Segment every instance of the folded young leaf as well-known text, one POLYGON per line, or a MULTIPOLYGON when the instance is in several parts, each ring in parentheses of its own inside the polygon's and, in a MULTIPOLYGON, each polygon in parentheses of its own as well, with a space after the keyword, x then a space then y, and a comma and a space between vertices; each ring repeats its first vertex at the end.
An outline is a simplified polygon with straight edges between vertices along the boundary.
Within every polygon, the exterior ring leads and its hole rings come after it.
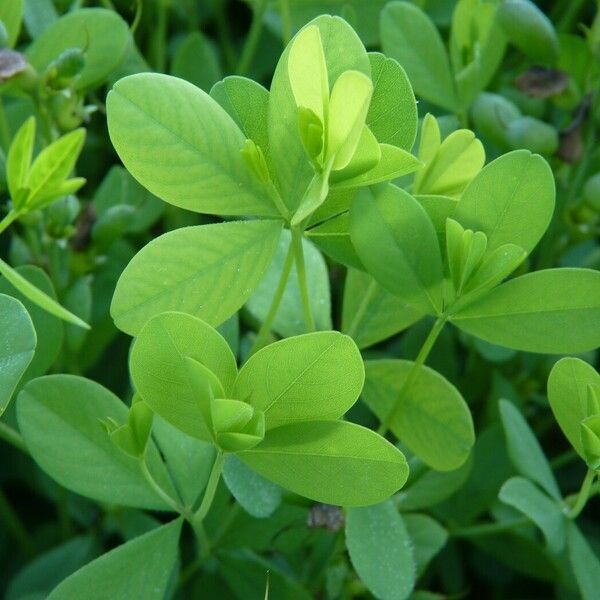
POLYGON ((345 533, 346 544, 352 564, 361 580, 376 598, 402 600, 408 597, 413 589, 416 577, 415 561, 412 544, 402 517, 391 499, 371 507, 351 508, 347 511, 347 519, 345 533))
POLYGON ((413 197, 405 191, 392 185, 376 189, 366 188, 360 190, 352 205, 350 228, 352 242, 367 270, 381 285, 413 308, 431 314, 439 314, 442 309, 442 261, 435 230, 425 211, 413 197))
MULTIPOLYGON (((30 168, 35 138, 36 123, 35 118, 31 115, 19 129, 15 135, 9 148, 6 159, 6 177, 11 198, 14 206, 17 197, 17 193, 21 188, 25 187, 27 176, 30 168)), ((18 209, 19 205, 14 207, 18 209)))
POLYGON ((226 320, 241 307, 259 283, 275 254, 282 226, 281 221, 265 220, 222 223, 182 228, 166 233, 145 246, 126 267, 117 283, 111 306, 111 313, 117 327, 134 336, 150 318, 165 311, 180 311, 194 315, 215 326, 226 320))
POLYGON ((597 325, 600 319, 600 272, 587 269, 561 268, 533 272, 511 280, 494 289, 482 298, 453 314, 450 319, 459 328, 492 343, 528 352, 558 354, 577 353, 595 349, 600 345, 600 329, 597 325))
MULTIPOLYGON (((42 470, 64 487, 77 493, 101 502, 157 510, 169 510, 147 483, 140 469, 139 461, 121 451, 111 440, 101 423, 109 417, 117 423, 125 423, 128 413, 126 405, 107 389, 88 379, 70 375, 51 375, 36 379, 28 383, 19 394, 17 404, 17 414, 19 426, 30 454, 42 470)), ((154 444, 150 443, 146 456, 148 467, 159 484, 170 493, 174 494, 166 469, 154 444)))
POLYGON ((233 389, 234 397, 244 400, 264 412, 267 430, 289 423, 325 419, 336 419, 344 415, 356 401, 361 391, 364 379, 364 368, 360 352, 351 338, 334 331, 307 334, 285 339, 265 347, 250 358, 241 369, 233 389))
POLYGON ((533 155, 526 150, 517 150, 501 156, 490 163, 477 175, 464 191, 452 217, 465 227, 484 232, 488 237, 488 250, 491 251, 505 244, 510 243, 522 247, 528 254, 535 247, 549 225, 554 210, 555 190, 554 178, 548 163, 539 155, 533 155))
MULTIPOLYGON (((458 390, 442 376, 432 369, 422 366, 409 389, 403 392, 400 408, 389 425, 391 430, 401 442, 429 466, 437 470, 446 471, 457 469, 467 460, 475 440, 473 422, 469 408, 458 390)), ((403 383, 414 363, 410 361, 386 359, 365 362, 366 376, 363 399, 380 420, 385 419, 398 400, 403 383)))
POLYGON ((341 170, 332 172, 329 179, 330 184, 339 183, 356 178, 374 169, 378 164, 382 157, 382 150, 381 146, 374 135, 366 125, 363 128, 356 150, 349 164, 341 170))
POLYGON ((236 361, 227 342, 217 331, 199 319, 185 313, 167 312, 156 316, 147 322, 136 338, 130 354, 130 371, 134 386, 142 397, 156 413, 185 433, 202 440, 212 440, 212 430, 209 411, 210 390, 205 389, 203 394, 196 385, 194 368, 202 370, 199 378, 212 388, 212 396, 221 397, 230 392, 237 373, 236 361), (187 364, 192 359, 192 366, 187 364))
POLYGON ((125 166, 140 183, 155 195, 176 206, 197 212, 222 215, 245 215, 273 217, 279 214, 264 187, 247 167, 240 153, 246 138, 229 115, 220 105, 203 91, 189 83, 167 75, 143 73, 126 77, 117 82, 107 97, 108 126, 111 140, 125 166))
POLYGON ((16 299, 0 293, 0 417, 10 402, 16 387, 31 361, 34 355, 36 344, 36 333, 31 319, 24 306, 16 299))
POLYGON ((591 393, 600 394, 600 376, 591 365, 577 358, 566 357, 560 360, 554 365, 548 380, 548 399, 555 418, 563 432, 573 447, 584 460, 585 454, 581 438, 580 422, 594 413, 589 406, 589 397, 591 393))
POLYGON ((386 440, 371 430, 355 424, 342 421, 307 421, 288 424, 268 431, 263 442, 253 449, 239 454, 239 458, 258 473, 293 492, 319 502, 343 506, 365 506, 383 501, 405 484, 408 473, 408 467, 403 454, 386 440))
POLYGON ((551 499, 529 480, 522 477, 513 477, 504 484, 499 493, 499 499, 513 507, 530 519, 538 526, 544 535, 549 549, 552 553, 557 554, 561 552, 565 545, 566 523, 566 518, 559 503, 551 499))
POLYGON ((165 597, 178 557, 178 546, 182 521, 178 519, 133 539, 94 560, 74 573, 58 585, 47 598, 51 600, 74 600, 79 597, 94 600, 103 600, 109 598, 113 600, 125 600, 134 596, 150 600, 159 600, 165 597))

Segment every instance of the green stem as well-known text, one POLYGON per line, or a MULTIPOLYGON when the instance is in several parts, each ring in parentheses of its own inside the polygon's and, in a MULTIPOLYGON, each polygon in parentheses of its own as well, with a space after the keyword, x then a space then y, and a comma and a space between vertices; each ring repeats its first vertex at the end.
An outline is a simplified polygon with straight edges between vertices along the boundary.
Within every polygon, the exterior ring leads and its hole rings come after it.
POLYGON ((288 45, 291 39, 292 35, 292 30, 290 9, 288 0, 279 0, 280 9, 282 25, 282 37, 284 48, 288 45))
POLYGON ((527 525, 531 525, 531 521, 526 518, 522 518, 501 523, 492 523, 472 526, 449 531, 451 536, 463 538, 474 538, 501 533, 513 530, 527 525))
POLYGON ((394 405, 388 414, 383 420, 377 432, 382 436, 387 433, 390 425, 397 415, 402 406, 404 395, 408 392, 414 381, 419 373, 421 367, 426 360, 445 324, 446 320, 446 316, 440 316, 436 321, 421 348, 418 355, 400 389, 398 396, 394 405))
POLYGON ((144 457, 141 457, 139 461, 140 468, 144 477, 150 486, 161 499, 162 501, 176 512, 183 515, 188 520, 192 518, 192 515, 174 499, 167 493, 161 487, 156 481, 150 472, 144 457))
POLYGON ((585 507, 590 496, 593 482, 596 476, 596 470, 589 469, 585 477, 579 492, 576 497, 575 502, 567 514, 567 518, 574 520, 578 517, 585 507))
POLYGON ((377 291, 377 282, 373 279, 372 279, 364 295, 352 321, 346 333, 351 337, 355 335, 357 328, 364 316, 368 307, 377 291))
POLYGON ((164 0, 159 0, 157 7, 156 24, 153 37, 153 50, 154 60, 153 60, 155 68, 158 72, 164 73, 166 69, 166 49, 167 39, 168 17, 168 8, 164 0))
POLYGON ((36 553, 34 544, 20 518, 10 503, 3 491, 0 488, 0 520, 4 521, 8 530, 9 530, 17 543, 26 555, 31 559, 36 553))
POLYGON ((574 449, 569 449, 550 460, 550 465, 553 470, 557 470, 579 458, 579 456, 574 449))
POLYGON ((216 0, 215 3, 214 9, 216 24, 220 42, 222 47, 226 65, 228 69, 232 69, 236 63, 236 55, 234 47, 231 41, 230 31, 227 16, 225 13, 223 0, 216 0))
POLYGON ((292 244, 294 252, 297 275, 301 296, 305 322, 308 332, 314 332, 316 328, 311 306, 310 299, 302 242, 302 232, 296 228, 291 228, 292 244))
POLYGON ((0 146, 4 151, 6 153, 10 147, 11 139, 10 131, 8 125, 3 101, 0 97, 0 146))
POLYGON ((11 210, 0 222, 0 235, 20 216, 18 212, 14 210, 11 210))
POLYGON ((266 0, 258 0, 255 6, 252 19, 251 26, 245 41, 241 57, 238 63, 237 70, 237 75, 245 75, 249 68, 255 55, 262 32, 263 18, 267 5, 266 0))
POLYGON ((20 433, 5 423, 0 421, 0 438, 13 446, 27 454, 29 453, 24 440, 20 433))
POLYGON ((291 242, 287 253, 279 281, 268 312, 261 326, 250 352, 250 357, 263 347, 267 338, 270 333, 272 324, 275 318, 283 297, 287 283, 294 261, 294 252, 291 242))

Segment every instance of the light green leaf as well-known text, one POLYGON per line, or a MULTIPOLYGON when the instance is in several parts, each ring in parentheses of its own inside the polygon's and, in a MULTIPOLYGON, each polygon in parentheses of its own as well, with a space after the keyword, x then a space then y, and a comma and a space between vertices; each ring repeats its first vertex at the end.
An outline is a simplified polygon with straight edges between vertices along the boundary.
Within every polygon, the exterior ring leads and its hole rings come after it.
POLYGON ((263 442, 251 450, 238 454, 239 458, 258 473, 291 491, 319 502, 343 506, 363 506, 380 502, 386 499, 405 483, 408 473, 408 467, 402 453, 375 432, 355 424, 341 421, 309 421, 289 424, 268 431, 263 442))
POLYGON ((585 459, 585 454, 582 443, 580 431, 580 422, 590 415, 588 404, 590 391, 600 393, 600 376, 591 365, 579 359, 569 357, 562 359, 555 364, 548 379, 548 399, 555 418, 563 432, 575 450, 585 459))
POLYGON ((533 272, 511 280, 497 287, 482 298, 453 314, 450 319, 458 327, 489 342, 523 351, 556 354, 579 353, 600 347, 600 330, 597 325, 600 318, 600 272, 586 269, 562 268, 533 272))
POLYGON ((382 155, 381 146, 374 135, 368 127, 364 125, 362 131, 355 153, 347 166, 330 174, 329 183, 332 184, 357 177, 374 169, 380 162, 382 155))
POLYGON ((3 23, 8 33, 8 47, 13 48, 19 35, 22 23, 24 4, 24 0, 0 0, 0 19, 3 23))
MULTIPOLYGON (((202 440, 210 440, 212 435, 205 414, 207 407, 203 407, 186 360, 192 359, 208 371, 207 376, 211 379, 216 377, 226 395, 230 391, 237 374, 236 361, 227 342, 217 331, 202 321, 190 315, 176 312, 166 312, 158 315, 149 320, 139 332, 133 345, 130 356, 130 371, 134 385, 141 396, 156 413, 185 433, 202 440)), ((222 397, 214 388, 215 396, 222 397)))
POLYGON ((364 370, 360 352, 351 338, 334 331, 307 334, 285 339, 265 347, 250 358, 242 368, 235 383, 233 393, 234 397, 247 401, 256 408, 264 411, 267 429, 298 421, 339 418, 356 402, 364 381, 364 370))
MULTIPOLYGON (((312 242, 304 238, 302 242, 306 269, 307 280, 311 305, 317 329, 322 330, 332 329, 330 286, 328 270, 322 255, 312 242)), ((275 257, 252 296, 247 301, 245 307, 255 318, 262 322, 267 316, 284 265, 291 241, 290 230, 283 230, 275 257)), ((290 272, 282 299, 271 329, 283 338, 305 333, 306 327, 295 263, 290 272)))
POLYGON ((371 68, 371 75, 374 86, 373 93, 367 116, 366 123, 380 143, 389 144, 410 152, 415 139, 417 128, 417 111, 416 102, 412 88, 406 73, 396 60, 387 57, 380 53, 370 52, 369 57, 371 68))
POLYGON ((44 30, 27 49, 26 55, 31 64, 41 72, 66 49, 74 48, 85 49, 85 66, 75 82, 75 89, 79 91, 89 90, 99 86, 121 65, 133 41, 127 24, 116 11, 100 8, 84 8, 67 13, 44 30))
MULTIPOLYGON (((422 366, 411 386, 403 393, 401 408, 390 423, 390 428, 397 438, 429 466, 437 470, 448 471, 460 467, 467 459, 475 440, 473 425, 470 411, 459 391, 442 376, 432 369, 422 366)), ((385 419, 398 399, 401 388, 414 363, 410 361, 386 359, 365 362, 366 377, 363 399, 380 420, 385 419)))
POLYGON ((31 319, 25 307, 16 299, 0 293, 0 417, 10 402, 15 389, 33 358, 36 346, 36 333, 31 319))
POLYGON ((423 10, 409 2, 390 2, 381 13, 380 22, 382 46, 385 54, 397 60, 406 72, 417 95, 452 112, 456 112, 458 105, 451 69, 447 53, 437 28, 423 10))
POLYGON ((82 598, 89 600, 125 600, 136 597, 152 600, 161 600, 165 597, 178 557, 178 545, 182 522, 178 519, 140 536, 108 552, 79 570, 58 585, 48 597, 48 600, 78 600, 82 598))
POLYGON ((508 453, 512 463, 520 474, 538 484, 551 496, 556 500, 561 501, 561 495, 555 478, 548 462, 537 439, 518 409, 510 402, 506 400, 500 400, 499 407, 506 440, 508 453))
MULTIPOLYGON (((127 407, 107 389, 90 380, 72 375, 50 375, 33 380, 26 385, 18 396, 17 411, 19 426, 32 457, 41 468, 61 485, 75 492, 102 502, 158 510, 168 510, 163 502, 149 486, 143 476, 137 459, 128 456, 114 445, 101 422, 110 417, 120 424, 127 420, 127 407)), ((154 445, 150 443, 146 457, 150 470, 163 489, 173 493, 166 470, 154 445)))
POLYGON ((186 80, 207 92, 222 76, 218 52, 212 43, 199 31, 191 31, 178 45, 171 64, 171 74, 175 76, 186 80))
POLYGON ((430 561, 437 555, 447 542, 448 538, 448 532, 437 521, 426 515, 417 513, 404 515, 403 520, 410 539, 417 573, 418 576, 422 575, 425 571, 430 561))
POLYGON ((407 304, 420 311, 436 314, 442 310, 442 262, 436 235, 432 224, 424 210, 412 196, 403 190, 391 185, 376 190, 369 188, 361 189, 352 206, 350 228, 352 241, 361 260, 369 272, 381 285, 407 304))
POLYGON ((27 178, 31 164, 35 136, 36 124, 35 117, 31 116, 25 122, 18 130, 9 148, 6 160, 6 176, 9 192, 14 205, 17 200, 19 190, 23 189, 26 185, 27 178))
POLYGON ((453 217, 465 227, 475 230, 483 231, 488 237, 488 250, 491 251, 507 243, 511 243, 521 247, 528 253, 535 247, 549 225, 554 210, 555 186, 551 169, 544 159, 525 150, 518 150, 504 155, 489 163, 473 180, 461 196, 453 217))
POLYGON ((415 584, 416 575, 412 544, 405 524, 397 509, 390 499, 380 504, 359 508, 352 508, 347 511, 346 534, 346 544, 353 566, 361 580, 376 598, 384 598, 388 600, 403 600, 408 598, 415 584))
POLYGON ((598 592, 600 588, 600 560, 597 555, 588 542, 575 523, 572 522, 567 525, 567 549, 570 562, 583 600, 596 600, 598 592))
POLYGON ((152 193, 173 205, 197 212, 222 215, 247 215, 273 217, 278 213, 265 188, 247 167, 240 152, 244 145, 245 137, 232 119, 219 104, 204 92, 190 83, 167 75, 144 73, 127 77, 116 83, 107 98, 108 126, 111 140, 124 164, 134 177, 152 193))
POLYGON ((500 500, 515 508, 536 524, 543 533, 550 551, 556 554, 561 552, 565 543, 565 531, 566 519, 560 504, 551 499, 529 480, 521 477, 513 477, 504 484, 499 493, 500 500))
POLYGON ((268 517, 280 506, 282 497, 281 488, 253 471, 234 455, 228 455, 225 461, 223 469, 223 478, 229 490, 244 510, 254 517, 260 519, 268 517))
POLYGON ((279 221, 257 221, 224 222, 222 223, 182 228, 167 233, 149 243, 136 255, 123 272, 117 284, 111 306, 111 313, 117 327, 128 333, 135 335, 150 317, 166 311, 187 312, 215 326, 226 320, 242 306, 256 287, 266 271, 276 251, 282 225, 279 221))
POLYGON ((350 267, 347 274, 344 290, 342 314, 342 332, 352 337, 360 348, 365 348, 385 339, 405 329, 420 319, 424 314, 405 304, 395 296, 385 290, 368 274, 350 267))
POLYGON ((88 325, 78 317, 64 308, 48 295, 36 287, 11 267, 7 263, 0 259, 0 274, 4 276, 8 282, 32 302, 51 314, 59 318, 89 330, 88 325))

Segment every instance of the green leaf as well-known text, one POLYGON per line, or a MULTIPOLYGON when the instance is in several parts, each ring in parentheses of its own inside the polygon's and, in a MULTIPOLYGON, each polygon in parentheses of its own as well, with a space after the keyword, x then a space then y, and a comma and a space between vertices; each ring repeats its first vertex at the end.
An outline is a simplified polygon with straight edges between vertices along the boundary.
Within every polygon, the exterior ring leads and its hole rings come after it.
POLYGON ((417 129, 417 109, 416 102, 412 88, 406 73, 396 60, 387 57, 380 53, 370 52, 369 57, 371 68, 371 75, 374 85, 373 94, 367 115, 366 124, 380 143, 389 144, 410 152, 414 143, 417 129))
POLYGON ((404 600, 409 596, 414 587, 416 575, 412 546, 406 526, 396 507, 390 499, 380 504, 359 508, 352 508, 347 511, 346 534, 346 545, 354 568, 362 581, 375 597, 390 600, 404 600))
POLYGON ((247 167, 240 152, 244 145, 245 137, 235 123, 220 105, 207 94, 190 83, 167 75, 143 73, 124 78, 114 85, 107 98, 108 126, 111 140, 125 166, 138 181, 152 193, 173 205, 197 212, 222 215, 278 216, 278 212, 263 186, 247 167))
POLYGON ((361 349, 372 345, 402 331, 422 318, 423 314, 405 304, 395 296, 385 290, 368 274, 350 267, 347 274, 344 290, 342 314, 342 332, 352 337, 361 349))
POLYGON ((6 409, 18 384, 31 361, 34 355, 37 339, 32 320, 23 304, 16 299, 0 293, 0 417, 6 409))
MULTIPOLYGON (((162 501, 148 485, 140 470, 139 461, 122 452, 114 445, 101 422, 109 417, 119 424, 127 420, 127 407, 107 389, 90 380, 70 375, 50 375, 30 381, 20 392, 17 403, 17 413, 19 425, 29 451, 40 468, 67 489, 102 502, 158 510, 168 510, 162 501)), ((171 490, 167 473, 155 447, 151 443, 146 458, 151 472, 162 487, 171 490)))
POLYGON ((567 527, 567 550, 570 562, 583 600, 595 600, 600 586, 600 560, 584 536, 574 522, 570 522, 567 527))
POLYGON ((525 150, 518 150, 501 156, 487 165, 473 180, 461 196, 453 217, 465 227, 485 233, 488 237, 488 252, 508 243, 522 247, 528 254, 535 247, 549 225, 554 210, 555 186, 551 169, 544 159, 525 150))
POLYGON ((506 400, 500 400, 499 407, 506 440, 508 453, 512 463, 520 474, 538 484, 551 496, 557 501, 561 501, 561 494, 551 468, 536 437, 519 411, 512 403, 506 400))
POLYGON ((83 598, 91 600, 124 600, 134 597, 160 600, 164 598, 178 558, 178 545, 182 521, 178 519, 140 536, 108 552, 79 570, 58 585, 48 597, 48 600, 75 600, 83 598))
POLYGON ((580 353, 600 347, 600 330, 597 326, 600 315, 600 272, 586 269, 561 268, 532 272, 504 283, 483 297, 452 315, 450 319, 459 328, 486 341, 522 351, 555 354, 580 353))
MULTIPOLYGON (((460 467, 467 459, 475 440, 473 425, 470 411, 459 391, 441 375, 426 366, 421 366, 412 384, 402 395, 401 408, 390 423, 390 428, 397 438, 429 466, 437 470, 448 471, 460 467)), ((363 399, 380 420, 385 419, 398 399, 403 383, 414 365, 412 361, 385 359, 365 362, 366 377, 363 399)))
POLYGON ((89 330, 89 325, 57 303, 54 299, 36 287, 4 261, 0 259, 0 274, 4 276, 9 283, 32 302, 54 316, 89 330))
POLYGON ((225 321, 243 305, 261 280, 275 253, 282 225, 279 221, 260 221, 256 220, 222 223, 182 228, 167 233, 149 243, 136 255, 123 272, 117 284, 111 306, 111 313, 117 327, 134 336, 151 317, 166 311, 187 312, 215 326, 225 321))
POLYGON ((4 25, 8 34, 8 47, 13 48, 16 42, 20 32, 22 22, 24 6, 24 0, 0 0, 0 19, 4 25))
POLYGON ((236 500, 246 512, 256 518, 262 519, 270 516, 280 506, 282 497, 281 488, 250 469, 234 455, 228 455, 225 461, 223 469, 223 478, 228 488, 236 500))
POLYGON ((339 418, 355 403, 361 391, 364 379, 364 369, 360 352, 351 338, 334 331, 307 334, 285 339, 265 347, 250 358, 241 369, 233 389, 234 397, 247 401, 258 409, 264 411, 267 429, 298 421, 339 418))
POLYGON ((186 80, 200 88, 208 92, 213 85, 223 77, 218 54, 212 43, 199 31, 191 31, 179 44, 173 58, 171 66, 171 74, 175 76, 186 80))
POLYGON ((36 124, 35 117, 31 116, 25 122, 18 130, 9 148, 6 160, 6 177, 11 198, 14 204, 19 197, 18 193, 21 189, 25 188, 29 171, 31 165, 35 136, 36 124))
POLYGON ((581 439, 580 422, 592 414, 588 406, 590 393, 600 393, 600 376, 591 365, 579 359, 570 357, 559 360, 553 367, 548 380, 548 399, 555 418, 563 432, 573 447, 584 460, 585 454, 581 439))
POLYGON ((551 499, 529 480, 521 477, 513 477, 504 484, 499 493, 500 500, 515 508, 536 524, 543 533, 550 551, 556 554, 561 552, 565 543, 565 530, 566 520, 560 504, 551 499))
POLYGON ((449 59, 438 30, 424 11, 410 2, 390 2, 381 13, 380 22, 382 46, 385 54, 398 61, 406 72, 417 95, 452 112, 457 112, 458 104, 449 59))
POLYGON ((361 506, 378 503, 386 499, 405 483, 408 473, 408 467, 402 453, 375 432, 355 424, 341 421, 309 421, 289 424, 268 431, 263 442, 251 450, 238 454, 239 458, 258 473, 291 491, 319 502, 344 506, 361 506))
POLYGON ((445 545, 448 539, 448 532, 435 520, 424 514, 408 514, 402 517, 410 540, 416 568, 417 576, 421 576, 425 571, 429 563, 440 551, 445 545))
POLYGON ((27 49, 26 55, 31 64, 41 72, 65 50, 72 48, 85 49, 85 64, 74 84, 77 91, 86 91, 98 87, 120 66, 130 48, 132 40, 127 23, 114 11, 101 8, 84 8, 67 13, 44 30, 27 49))
POLYGON ((130 353, 130 371, 134 385, 141 396, 156 413, 185 433, 202 440, 211 440, 210 423, 206 422, 205 412, 190 373, 187 360, 192 359, 208 371, 208 376, 216 377, 225 394, 231 391, 237 372, 236 361, 227 342, 217 331, 202 321, 190 315, 176 312, 166 312, 158 315, 149 320, 139 332, 130 353))
MULTIPOLYGON (((304 238, 302 241, 311 306, 317 329, 322 330, 332 329, 330 281, 327 266, 320 252, 311 241, 304 238)), ((253 294, 246 303, 245 307, 256 319, 263 322, 267 315, 282 272, 291 241, 290 230, 283 230, 274 259, 253 294)), ((295 263, 290 272, 282 299, 271 329, 282 337, 289 337, 306 332, 302 303, 295 263)))
POLYGON ((442 261, 434 228, 423 208, 410 194, 392 185, 377 189, 363 188, 355 198, 351 211, 350 229, 352 241, 361 260, 371 275, 385 288, 411 307, 424 312, 436 314, 442 310, 442 261))

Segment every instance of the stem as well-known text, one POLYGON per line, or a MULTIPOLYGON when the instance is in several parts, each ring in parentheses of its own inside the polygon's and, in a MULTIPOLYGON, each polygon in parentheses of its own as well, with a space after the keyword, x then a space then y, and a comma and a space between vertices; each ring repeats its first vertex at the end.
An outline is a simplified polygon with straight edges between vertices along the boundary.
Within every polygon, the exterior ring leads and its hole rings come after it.
POLYGON ((255 7, 249 32, 246 38, 240 59, 237 68, 237 74, 242 75, 246 74, 252 62, 261 36, 264 13, 266 9, 266 0, 258 0, 255 7))
POLYGON ((19 213, 15 210, 11 210, 0 222, 0 234, 12 224, 19 217, 19 213))
POLYGON ((358 309, 356 312, 351 324, 346 332, 350 337, 354 337, 357 328, 364 316, 368 307, 372 300, 377 290, 377 282, 373 279, 372 279, 362 299, 358 309))
POLYGON ((235 51, 232 43, 228 21, 224 9, 224 4, 223 0, 216 0, 214 7, 217 30, 220 42, 222 47, 226 65, 228 68, 232 68, 236 64, 235 51))
POLYGON ((0 98, 0 147, 5 151, 3 152, 8 152, 9 146, 10 148, 11 138, 10 131, 8 125, 3 101, 0 98))
POLYGON ((150 486, 161 499, 167 505, 176 512, 183 515, 188 521, 191 517, 188 511, 179 505, 179 503, 173 499, 170 495, 166 493, 156 481, 150 472, 144 457, 141 457, 139 462, 142 473, 144 477, 150 486))
POLYGON ((218 451, 207 483, 202 501, 198 509, 193 516, 193 525, 200 524, 204 519, 208 513, 213 502, 218 483, 220 479, 224 462, 225 455, 222 451, 218 451))
POLYGON ((269 309, 264 321, 261 326, 250 352, 250 357, 264 346, 266 339, 270 332, 272 324, 275 318, 283 297, 292 266, 294 262, 294 253, 292 244, 290 243, 278 284, 269 309))
POLYGON ((13 446, 27 454, 29 453, 24 440, 20 433, 5 423, 0 422, 0 438, 13 446))
POLYGON ((527 525, 531 525, 531 521, 526 518, 519 518, 521 519, 512 520, 508 522, 498 523, 493 523, 478 525, 458 529, 449 532, 453 537, 468 538, 474 538, 506 532, 527 525))
POLYGON ((157 7, 156 24, 153 37, 153 42, 154 66, 157 71, 163 73, 166 69, 166 52, 168 17, 168 9, 165 0, 159 0, 157 7))
POLYGON ((7 528, 11 533, 17 543, 25 554, 31 559, 36 553, 33 542, 18 515, 3 492, 0 488, 0 519, 5 522, 7 528))
POLYGON ((412 385, 435 343, 445 324, 446 320, 446 316, 441 316, 436 321, 421 348, 418 355, 402 385, 395 403, 388 415, 383 420, 378 430, 379 435, 384 436, 387 432, 391 423, 395 418, 402 405, 403 398, 412 385))
POLYGON ((586 474, 579 492, 576 497, 575 503, 574 504, 567 514, 567 518, 572 519, 576 519, 584 509, 589 498, 593 482, 596 475, 596 470, 589 469, 586 474))
POLYGON ((316 328, 311 306, 306 272, 302 242, 302 232, 295 228, 291 228, 292 239, 292 243, 295 259, 297 275, 301 296, 305 322, 308 332, 314 332, 316 328))
POLYGON ((292 32, 291 18, 289 4, 288 0, 279 0, 282 24, 282 37, 284 48, 288 45, 291 39, 292 35, 291 30, 292 32))
POLYGON ((557 456, 550 460, 550 465, 553 470, 557 470, 568 464, 580 457, 574 449, 570 449, 557 456))

